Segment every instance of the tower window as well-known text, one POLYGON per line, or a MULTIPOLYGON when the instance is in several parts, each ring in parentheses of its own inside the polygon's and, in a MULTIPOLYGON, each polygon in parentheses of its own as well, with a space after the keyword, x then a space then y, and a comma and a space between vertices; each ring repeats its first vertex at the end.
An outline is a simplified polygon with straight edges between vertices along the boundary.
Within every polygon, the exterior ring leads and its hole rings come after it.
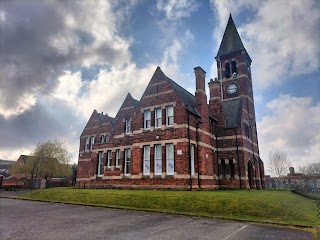
POLYGON ((232 69, 232 74, 233 76, 237 74, 237 66, 235 61, 232 61, 232 67, 231 65, 232 69))
POLYGON ((230 66, 229 62, 225 64, 225 76, 226 78, 230 78, 230 66))

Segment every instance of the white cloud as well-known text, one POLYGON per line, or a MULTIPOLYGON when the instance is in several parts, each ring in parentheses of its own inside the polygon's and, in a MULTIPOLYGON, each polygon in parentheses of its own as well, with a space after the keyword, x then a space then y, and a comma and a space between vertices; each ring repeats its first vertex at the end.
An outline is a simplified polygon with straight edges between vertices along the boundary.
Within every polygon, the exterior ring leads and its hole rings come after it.
POLYGON ((295 97, 288 95, 282 95, 278 98, 274 99, 266 104, 267 109, 270 111, 270 114, 264 116, 260 122, 257 122, 259 140, 260 154, 266 165, 268 164, 268 153, 273 150, 278 149, 287 153, 289 159, 295 167, 308 163, 315 162, 319 162, 320 150, 320 117, 320 102, 318 102, 315 105, 310 97, 295 97))
MULTIPOLYGON (((80 72, 65 71, 62 75, 57 78, 57 84, 51 93, 52 96, 67 103, 74 111, 88 119, 94 109, 100 112, 108 113, 111 116, 115 116, 126 96, 129 91, 135 99, 139 101, 152 76, 157 67, 157 63, 151 63, 143 68, 138 68, 135 63, 130 61, 129 63, 123 66, 115 66, 109 69, 101 69, 95 78, 89 82, 83 80, 80 72)), ((163 71, 167 76, 172 77, 174 81, 184 83, 188 82, 187 76, 180 71, 180 66, 179 62, 183 50, 193 38, 193 35, 188 30, 180 39, 172 40, 172 44, 167 47, 164 52, 159 65, 163 71)))
MULTIPOLYGON (((97 64, 118 67, 125 65, 131 61, 131 54, 129 50, 130 41, 120 35, 118 28, 126 17, 127 11, 114 11, 124 2, 102 1, 81 1, 77 2, 59 1, 50 1, 40 2, 31 0, 26 4, 10 1, 3 3, 0 12, 0 26, 2 33, 1 37, 0 60, 0 114, 8 117, 23 113, 34 106, 37 95, 37 89, 48 89, 56 78, 64 69, 78 69, 82 67, 90 67, 97 64)), ((133 3, 129 1, 125 8, 128 9, 133 3)))
MULTIPOLYGON (((13 107, 8 108, 0 105, 0 115, 2 115, 6 118, 8 118, 19 115, 32 108, 36 104, 37 100, 34 94, 25 93, 21 96, 19 96, 19 98, 15 106, 13 107)), ((1 95, 3 96, 0 96, 0 102, 5 101, 5 95, 1 95)))
POLYGON ((167 19, 172 21, 177 20, 188 17, 199 9, 200 5, 196 0, 171 0, 167 1, 163 0, 158 0, 157 3, 157 8, 159 11, 163 11, 165 14, 167 19))
POLYGON ((88 118, 94 109, 107 113, 111 116, 115 116, 126 96, 129 91, 135 99, 139 100, 144 90, 151 78, 153 73, 156 69, 156 65, 149 65, 143 69, 138 69, 134 63, 131 63, 122 68, 113 67, 109 70, 101 69, 96 79, 90 82, 87 87, 87 91, 82 95, 77 105, 81 106, 81 110, 86 117, 88 118))
POLYGON ((15 148, 17 149, 12 149, 12 151, 8 151, 0 149, 0 159, 7 160, 12 160, 16 161, 19 157, 21 155, 29 155, 32 151, 34 149, 30 148, 15 148))
POLYGON ((5 22, 6 20, 6 12, 0 9, 0 22, 5 22))
POLYGON ((70 71, 65 71, 65 73, 57 78, 58 83, 56 87, 52 93, 55 96, 60 99, 62 99, 73 104, 77 101, 79 92, 83 84, 81 80, 81 72, 77 72, 73 73, 70 71))
MULTIPOLYGON (((226 25, 229 13, 231 12, 234 19, 246 8, 255 14, 248 18, 249 22, 240 26, 238 25, 238 29, 247 50, 253 60, 253 75, 258 77, 255 78, 256 86, 261 89, 274 85, 289 81, 290 77, 308 73, 319 69, 320 63, 319 57, 320 51, 318 42, 320 38, 319 23, 320 25, 319 5, 314 1, 277 1, 270 0, 266 1, 212 1, 220 20, 219 25, 214 32, 214 36, 219 45, 226 25)), ((212 72, 216 72, 215 67, 215 63, 213 63, 211 68, 212 72)))

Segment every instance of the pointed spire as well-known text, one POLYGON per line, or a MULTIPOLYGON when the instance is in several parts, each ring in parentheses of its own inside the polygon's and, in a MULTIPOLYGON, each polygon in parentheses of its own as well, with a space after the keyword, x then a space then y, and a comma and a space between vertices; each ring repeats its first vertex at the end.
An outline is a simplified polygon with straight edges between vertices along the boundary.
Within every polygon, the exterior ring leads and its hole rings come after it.
POLYGON ((231 12, 229 18, 222 41, 216 57, 219 57, 227 54, 233 52, 245 49, 236 27, 232 18, 231 12))

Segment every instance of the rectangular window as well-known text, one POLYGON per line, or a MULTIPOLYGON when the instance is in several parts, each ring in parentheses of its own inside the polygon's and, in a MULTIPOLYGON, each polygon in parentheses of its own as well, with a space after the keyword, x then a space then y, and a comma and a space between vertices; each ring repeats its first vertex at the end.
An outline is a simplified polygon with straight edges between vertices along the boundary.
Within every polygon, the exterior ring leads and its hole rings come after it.
POLYGON ((155 164, 154 162, 155 168, 155 175, 161 175, 162 171, 162 149, 161 145, 155 145, 155 164))
POLYGON ((107 152, 107 168, 111 168, 112 162, 112 152, 113 151, 109 150, 107 152))
POLYGON ((85 151, 89 151, 90 147, 89 141, 89 137, 86 137, 85 140, 85 151))
POLYGON ((144 111, 144 129, 150 129, 151 125, 151 113, 148 109, 147 111, 144 111))
POLYGON ((166 125, 169 126, 173 126, 174 122, 174 115, 173 106, 170 106, 166 107, 166 125))
POLYGON ((116 150, 116 168, 119 168, 120 166, 120 150, 118 150, 120 149, 116 150))
POLYGON ((191 175, 194 175, 195 173, 195 164, 194 166, 195 162, 194 160, 195 158, 195 145, 191 144, 190 148, 191 162, 191 175))
POLYGON ((172 144, 166 144, 166 169, 167 175, 174 175, 174 145, 172 144))
POLYGON ((105 137, 106 136, 102 135, 100 137, 100 143, 104 143, 104 139, 105 137))
POLYGON ((131 153, 130 149, 125 149, 125 159, 124 174, 125 176, 129 176, 130 174, 131 157, 131 153))
POLYGON ((104 153, 100 151, 99 153, 98 151, 98 165, 97 174, 99 177, 102 176, 103 172, 103 163, 104 153))
POLYGON ((155 110, 155 128, 161 128, 162 124, 162 109, 160 108, 156 109, 155 110))
POLYGON ((150 146, 144 146, 144 154, 143 175, 147 175, 146 176, 150 175, 150 146))
POLYGON ((93 146, 95 139, 95 138, 93 135, 91 138, 90 149, 91 152, 93 147, 93 146))
POLYGON ((109 142, 110 138, 111 137, 107 134, 105 137, 105 142, 109 142))
POLYGON ((131 120, 130 119, 126 119, 125 126, 125 132, 126 134, 130 134, 131 132, 131 120))

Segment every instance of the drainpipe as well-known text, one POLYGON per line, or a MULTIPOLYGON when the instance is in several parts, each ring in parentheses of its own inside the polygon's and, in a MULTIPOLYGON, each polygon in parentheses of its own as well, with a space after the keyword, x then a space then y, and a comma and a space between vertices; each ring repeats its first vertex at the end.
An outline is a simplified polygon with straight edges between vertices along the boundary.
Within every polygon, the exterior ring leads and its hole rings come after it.
POLYGON ((238 169, 239 181, 240 187, 240 191, 242 188, 241 176, 240 167, 239 152, 239 144, 237 136, 237 128, 234 129, 236 136, 236 147, 237 155, 238 169))
POLYGON ((191 165, 191 156, 190 141, 190 115, 189 110, 187 110, 188 116, 187 120, 188 128, 188 148, 189 164, 189 170, 190 176, 189 180, 190 188, 190 192, 192 189, 192 180, 191 165))
POLYGON ((198 150, 199 143, 199 139, 198 130, 200 123, 200 121, 199 118, 196 126, 196 140, 197 150, 197 154, 196 158, 197 157, 198 173, 198 188, 201 189, 200 176, 200 172, 199 157, 199 148, 198 150))
POLYGON ((218 177, 218 183, 220 189, 221 187, 220 178, 219 163, 218 156, 219 158, 219 152, 218 143, 217 128, 217 123, 215 120, 215 132, 216 148, 216 159, 217 163, 218 177))
POLYGON ((254 155, 254 150, 253 139, 252 128, 250 123, 251 135, 251 141, 253 156, 254 164, 255 168, 254 173, 254 178, 256 179, 254 179, 256 187, 257 190, 258 188, 258 186, 256 178, 256 159, 254 155))

